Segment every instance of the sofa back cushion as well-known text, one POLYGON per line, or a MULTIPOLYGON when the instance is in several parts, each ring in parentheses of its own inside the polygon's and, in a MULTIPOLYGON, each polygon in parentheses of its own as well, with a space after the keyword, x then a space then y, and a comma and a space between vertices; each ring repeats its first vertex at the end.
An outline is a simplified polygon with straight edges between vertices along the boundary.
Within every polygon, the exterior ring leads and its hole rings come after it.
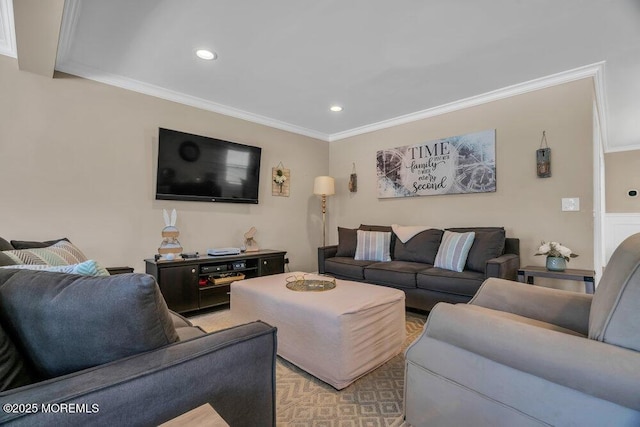
POLYGON ((178 338, 165 302, 153 277, 145 274, 129 274, 109 276, 84 276, 51 272, 9 269, 0 271, 0 321, 39 375, 45 378, 54 377, 116 360, 175 342, 178 338))
POLYGON ((501 256, 504 252, 505 244, 505 231, 503 227, 469 227, 465 228, 448 228, 447 230, 460 233, 473 232, 475 233, 474 241, 467 258, 465 269, 484 273, 486 268, 486 262, 491 259, 501 256))
POLYGON ((398 237, 395 242, 394 253, 394 259, 400 261, 418 262, 433 265, 443 235, 443 231, 438 229, 429 229, 418 233, 404 243, 398 237))
POLYGON ((624 240, 613 253, 607 265, 594 295, 590 311, 589 326, 589 338, 638 351, 640 351, 640 302, 640 232, 624 240))
POLYGON ((6 332, 0 324, 0 392, 11 389, 30 384, 37 381, 34 373, 27 368, 27 362, 6 332))

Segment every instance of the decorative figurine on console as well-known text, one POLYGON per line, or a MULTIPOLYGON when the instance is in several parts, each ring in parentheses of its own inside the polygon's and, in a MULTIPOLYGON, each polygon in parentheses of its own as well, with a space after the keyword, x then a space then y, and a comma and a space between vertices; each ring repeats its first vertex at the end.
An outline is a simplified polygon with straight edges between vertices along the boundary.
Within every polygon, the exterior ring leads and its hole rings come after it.
POLYGON ((245 251, 248 252, 254 252, 259 251, 259 248, 257 244, 254 239, 254 236, 257 231, 255 227, 251 227, 249 231, 244 234, 245 240, 245 251))
POLYGON ((160 255, 159 261, 168 260, 166 261, 181 259, 182 248, 177 238, 179 235, 179 231, 175 226, 177 218, 177 214, 175 209, 173 209, 170 218, 166 209, 163 209, 163 213, 165 224, 165 226, 162 231, 163 240, 158 251, 160 255))

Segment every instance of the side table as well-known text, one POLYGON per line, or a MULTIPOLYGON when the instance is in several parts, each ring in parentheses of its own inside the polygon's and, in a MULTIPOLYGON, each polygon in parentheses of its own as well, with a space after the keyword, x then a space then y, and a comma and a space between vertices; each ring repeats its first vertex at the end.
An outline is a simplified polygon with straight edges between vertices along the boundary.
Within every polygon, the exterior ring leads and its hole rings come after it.
POLYGON ((557 279, 581 281, 585 283, 585 291, 589 294, 593 294, 595 290, 595 286, 594 281, 595 271, 591 270, 573 269, 567 269, 561 272, 559 271, 550 271, 544 267, 536 266, 525 266, 525 267, 518 269, 518 281, 523 283, 534 284, 534 277, 540 277, 557 279))

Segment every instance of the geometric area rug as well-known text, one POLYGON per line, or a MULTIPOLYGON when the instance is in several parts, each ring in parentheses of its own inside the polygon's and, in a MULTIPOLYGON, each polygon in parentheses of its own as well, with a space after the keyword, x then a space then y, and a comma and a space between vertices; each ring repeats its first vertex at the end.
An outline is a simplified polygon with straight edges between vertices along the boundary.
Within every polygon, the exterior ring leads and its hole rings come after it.
MULTIPOLYGON (((278 356, 276 366, 276 416, 277 426, 290 427, 311 426, 318 427, 400 427, 405 425, 403 418, 404 362, 404 351, 421 333, 426 320, 426 314, 406 312, 406 338, 401 352, 383 365, 339 391, 278 356)), ((225 309, 211 313, 190 317, 189 320, 209 332, 232 326, 229 309, 225 309)))

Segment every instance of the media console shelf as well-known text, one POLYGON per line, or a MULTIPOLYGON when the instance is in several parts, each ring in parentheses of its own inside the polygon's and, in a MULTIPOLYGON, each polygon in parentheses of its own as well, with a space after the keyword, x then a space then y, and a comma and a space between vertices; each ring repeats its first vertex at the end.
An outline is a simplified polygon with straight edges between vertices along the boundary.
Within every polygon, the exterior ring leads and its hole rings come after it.
POLYGON ((154 276, 170 309, 179 313, 194 311, 229 303, 230 282, 242 279, 284 273, 286 251, 272 250, 262 250, 255 252, 249 252, 236 255, 214 256, 204 256, 174 261, 156 261, 152 259, 145 259, 146 273, 154 276))

